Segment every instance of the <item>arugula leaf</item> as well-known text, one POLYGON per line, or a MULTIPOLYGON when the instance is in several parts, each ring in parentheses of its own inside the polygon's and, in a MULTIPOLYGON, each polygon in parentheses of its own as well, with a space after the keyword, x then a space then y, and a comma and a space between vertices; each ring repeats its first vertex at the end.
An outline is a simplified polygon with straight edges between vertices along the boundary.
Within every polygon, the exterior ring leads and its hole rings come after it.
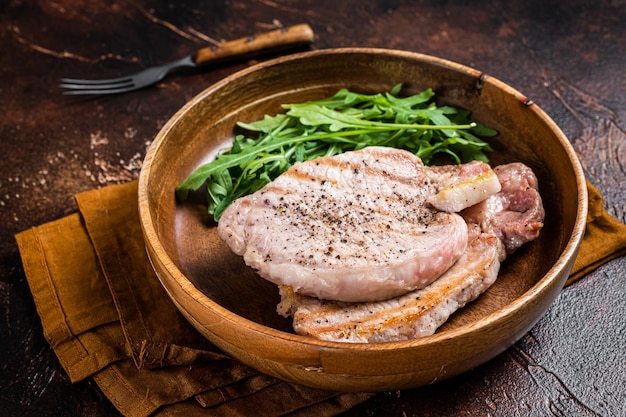
POLYGON ((476 159, 488 162, 486 153, 493 150, 482 138, 495 136, 497 132, 470 119, 469 111, 448 106, 438 106, 433 102, 434 94, 433 89, 427 89, 418 94, 406 97, 398 97, 402 86, 398 84, 388 92, 369 95, 342 89, 332 96, 320 100, 282 105, 286 112, 249 123, 239 122, 238 127, 247 131, 247 135, 236 135, 232 148, 218 155, 215 160, 198 168, 176 188, 176 196, 179 201, 185 200, 190 192, 206 184, 208 212, 218 221, 224 210, 236 199, 259 190, 295 163, 371 146, 386 146, 409 150, 422 159, 425 164, 433 164, 440 156, 460 164, 476 159))

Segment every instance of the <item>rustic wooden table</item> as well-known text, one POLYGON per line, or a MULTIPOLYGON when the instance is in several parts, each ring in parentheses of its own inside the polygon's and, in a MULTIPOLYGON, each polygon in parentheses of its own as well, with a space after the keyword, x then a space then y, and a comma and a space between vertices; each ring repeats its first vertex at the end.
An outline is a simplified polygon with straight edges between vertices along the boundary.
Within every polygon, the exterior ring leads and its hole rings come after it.
MULTIPOLYGON (((604 194, 608 211, 623 222, 626 218, 626 11, 624 0, 411 1, 407 0, 348 1, 308 0, 205 1, 116 0, 110 2, 6 1, 0 5, 0 247, 0 408, 2 415, 37 416, 115 416, 120 415, 90 380, 72 385, 44 339, 13 236, 21 231, 75 211, 74 193, 137 179, 144 154, 158 130, 179 107, 211 84, 251 63, 244 62, 168 79, 154 87, 124 95, 77 99, 62 96, 56 84, 60 76, 96 77, 117 76, 183 56, 200 47, 284 25, 309 23, 317 33, 315 48, 350 46, 388 47, 426 53, 473 66, 517 88, 535 101, 559 124, 574 145, 589 178, 604 194)), ((463 415, 498 416, 626 416, 626 284, 626 257, 610 262, 563 291, 540 322, 518 343, 485 365, 456 378, 416 390, 382 393, 349 412, 345 416, 440 416, 463 415)))

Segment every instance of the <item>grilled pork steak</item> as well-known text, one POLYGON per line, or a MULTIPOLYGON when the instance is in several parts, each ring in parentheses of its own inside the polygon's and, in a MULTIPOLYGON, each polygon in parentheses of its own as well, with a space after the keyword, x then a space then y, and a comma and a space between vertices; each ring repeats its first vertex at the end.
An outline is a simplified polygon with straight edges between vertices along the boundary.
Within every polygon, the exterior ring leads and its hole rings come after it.
POLYGON ((293 316, 293 328, 298 334, 307 335, 326 340, 349 342, 378 342, 402 340, 430 335, 456 311, 488 289, 496 280, 500 265, 507 253, 511 253, 525 243, 538 237, 544 221, 544 211, 535 176, 531 169, 520 163, 513 163, 494 168, 502 187, 501 191, 461 212, 468 223, 469 243, 464 255, 447 271, 433 283, 423 289, 384 301, 363 303, 342 303, 297 295, 288 286, 279 287, 282 299, 276 310, 285 317, 293 316))
POLYGON ((261 190, 233 202, 221 217, 218 227, 219 236, 261 276, 277 284, 290 286, 296 293, 323 299, 353 302, 384 300, 426 287, 454 264, 465 251, 468 239, 467 224, 460 215, 441 210, 458 211, 500 190, 498 179, 485 163, 478 169, 483 179, 477 179, 470 174, 455 182, 450 175, 433 174, 414 154, 402 150, 379 147, 368 147, 362 150, 296 164, 261 190), (438 210, 431 203, 444 188, 448 194, 438 210))
POLYGON ((296 295, 289 287, 284 286, 280 287, 282 300, 276 310, 286 317, 293 316, 293 327, 296 333, 330 341, 361 343, 382 342, 404 340, 430 335, 449 318, 451 314, 479 296, 495 282, 505 253, 503 244, 495 235, 482 233, 476 226, 471 234, 468 246, 462 257, 436 281, 423 289, 410 292, 404 295, 384 301, 361 303, 341 303, 296 295))

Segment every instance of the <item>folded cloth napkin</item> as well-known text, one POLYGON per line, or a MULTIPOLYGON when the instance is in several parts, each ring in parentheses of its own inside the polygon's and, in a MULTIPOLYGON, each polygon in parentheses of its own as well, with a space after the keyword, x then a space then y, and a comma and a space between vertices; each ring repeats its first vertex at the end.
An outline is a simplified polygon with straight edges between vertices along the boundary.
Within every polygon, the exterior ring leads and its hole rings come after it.
POLYGON ((626 254, 626 226, 613 217, 605 210, 603 198, 597 188, 587 181, 588 199, 588 210, 585 233, 581 248, 565 285, 567 286, 609 261, 626 254))
MULTIPOLYGON (((245 416, 262 414, 266 416, 336 415, 370 398, 372 393, 337 393, 290 384, 260 373, 226 356, 197 332, 176 309, 153 273, 146 255, 137 212, 137 181, 82 193, 76 196, 79 212, 21 233, 16 236, 28 282, 42 323, 45 336, 72 381, 92 378, 121 413, 128 417, 163 416, 245 416)), ((608 261, 626 253, 626 226, 614 219, 604 210, 602 199, 596 188, 588 184, 590 206, 586 233, 579 255, 567 285, 608 261)))

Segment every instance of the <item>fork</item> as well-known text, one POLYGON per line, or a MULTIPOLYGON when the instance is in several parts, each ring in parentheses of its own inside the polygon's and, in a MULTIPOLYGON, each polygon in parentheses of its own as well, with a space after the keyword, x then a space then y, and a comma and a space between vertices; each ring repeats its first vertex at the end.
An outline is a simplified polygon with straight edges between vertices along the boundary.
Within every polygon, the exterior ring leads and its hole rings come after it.
POLYGON ((286 48, 306 45, 313 41, 314 34, 310 26, 306 24, 300 24, 222 43, 218 46, 205 47, 188 56, 163 65, 151 67, 129 76, 115 78, 91 80, 83 79, 61 78, 59 87, 66 90, 62 94, 69 95, 94 95, 123 93, 140 89, 151 85, 160 81, 176 70, 184 68, 193 68, 203 64, 225 60, 230 58, 255 56, 259 54, 277 52, 286 48))

